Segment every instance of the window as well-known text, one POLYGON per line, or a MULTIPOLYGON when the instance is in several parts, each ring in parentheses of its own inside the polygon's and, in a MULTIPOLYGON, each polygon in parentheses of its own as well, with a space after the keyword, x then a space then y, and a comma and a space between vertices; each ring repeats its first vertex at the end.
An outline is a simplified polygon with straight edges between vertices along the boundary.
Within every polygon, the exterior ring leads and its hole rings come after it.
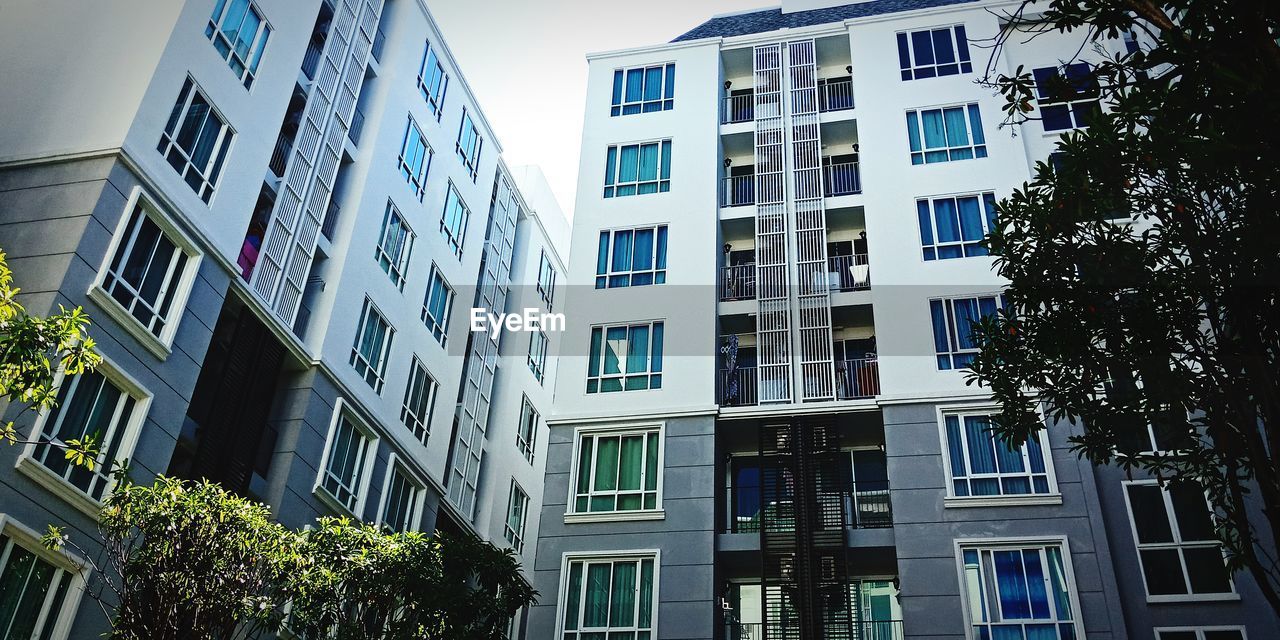
POLYGON ((1196 448, 1198 444, 1198 436, 1185 411, 1177 407, 1169 406, 1145 416, 1137 412, 1141 404, 1141 380, 1131 371, 1117 369, 1112 371, 1103 386, 1106 402, 1117 411, 1112 428, 1116 438, 1116 452, 1118 456, 1129 456, 1145 454, 1157 454, 1176 455, 1180 452, 1196 448))
POLYGON ((511 483, 509 500, 506 521, 504 525, 504 537, 512 546, 517 553, 522 553, 523 547, 526 521, 529 499, 527 495, 513 479, 511 483))
POLYGON ((326 444, 325 465, 320 475, 319 486, 324 489, 324 494, 336 501, 339 506, 354 515, 359 516, 362 509, 373 460, 376 450, 376 438, 348 412, 344 401, 339 400, 326 444))
POLYGON ((350 363, 376 393, 381 393, 387 358, 394 333, 393 329, 367 297, 362 309, 350 358, 350 363))
POLYGON ((448 83, 448 78, 434 49, 428 41, 426 48, 423 61, 418 78, 418 86, 421 93, 432 113, 436 114, 437 120, 439 120, 448 83))
POLYGON ((987 157, 984 134, 977 103, 939 108, 908 111, 906 116, 911 152, 911 163, 915 165, 987 157))
POLYGON ((659 321, 651 323, 593 327, 591 333, 587 393, 626 391, 661 388, 662 354, 664 322, 659 321))
POLYGON ((897 33, 897 45, 902 81, 973 72, 964 25, 897 33))
POLYGON ((1174 628, 1155 629, 1156 640, 1245 640, 1244 627, 1180 627, 1174 628))
POLYGON ((1001 296, 987 296, 930 300, 930 308, 938 370, 960 369, 968 366, 973 360, 979 348, 972 335, 979 319, 994 313, 1002 306, 1001 296))
POLYGON ((562 620, 563 628, 562 640, 596 640, 607 635, 611 638, 645 640, 656 638, 655 609, 655 558, 653 554, 622 558, 568 558, 562 620))
POLYGON ((664 140, 635 144, 608 146, 604 194, 604 198, 619 197, 670 191, 671 140, 664 140))
POLYGON ((544 249, 541 251, 537 289, 541 297, 546 304, 548 312, 551 310, 553 301, 556 273, 549 257, 544 249))
POLYGON ((451 181, 448 196, 442 216, 440 226, 442 236, 455 255, 461 258, 470 212, 451 181))
POLYGON ((532 462, 534 455, 539 415, 532 405, 527 397, 523 397, 516 445, 527 460, 532 462))
POLYGON ((211 199, 234 133, 216 112, 198 87, 189 77, 183 85, 158 144, 157 149, 188 185, 204 202, 208 203, 211 199))
POLYGON ((433 152, 411 117, 408 122, 404 141, 399 159, 399 169, 401 174, 407 181, 413 189, 415 197, 421 202, 425 192, 425 180, 428 173, 433 152))
POLYGON ((95 501, 103 500, 114 484, 112 474, 116 462, 126 459, 131 455, 150 397, 134 384, 129 384, 104 363, 97 370, 63 378, 58 385, 56 403, 37 425, 35 441, 27 450, 27 454, 44 468, 95 501), (72 439, 84 442, 91 438, 98 451, 93 470, 72 463, 65 457, 66 443, 72 439))
POLYGON ((206 29, 206 37, 210 38, 215 48, 241 80, 246 88, 251 87, 271 30, 256 5, 248 0, 217 0, 206 29))
POLYGON ((968 195, 937 198, 922 198, 917 200, 917 207, 923 256, 925 261, 988 255, 988 251, 980 243, 994 227, 996 213, 994 193, 968 195))
POLYGON ((1087 63, 1073 63, 1060 67, 1055 66, 1038 68, 1033 70, 1043 127, 1046 132, 1059 131, 1088 126, 1089 121, 1100 112, 1099 85, 1087 63))
POLYGON ((443 346, 447 346, 448 328, 454 291, 443 278, 438 268, 433 265, 432 273, 423 307, 421 319, 436 340, 443 346))
POLYGON ((595 286, 600 289, 665 283, 667 256, 667 225, 652 227, 600 231, 595 286))
POLYGON ((132 210, 118 233, 114 251, 99 282, 100 289, 149 334, 167 344, 173 335, 174 325, 183 311, 185 293, 196 268, 196 253, 185 241, 175 242, 157 222, 160 214, 139 194, 132 210))
POLYGON ((412 247, 415 236, 393 204, 389 200, 382 225, 381 237, 375 252, 375 258, 380 266, 398 288, 403 290, 412 247))
POLYGON ((611 116, 626 115, 671 110, 673 106, 675 71, 674 62, 663 65, 615 70, 613 80, 611 116))
POLYGON ((531 333, 530 341, 530 348, 528 356, 528 364, 535 377, 539 382, 543 381, 545 371, 548 342, 547 336, 541 331, 531 333))
POLYGON ((39 537, 10 525, 0 535, 0 628, 3 632, 0 637, 17 640, 54 638, 56 628, 69 625, 75 609, 74 605, 83 584, 71 584, 78 581, 76 574, 49 561, 42 550, 39 537), (67 607, 69 591, 72 606, 67 607))
POLYGON ((425 497, 425 488, 396 457, 392 455, 382 493, 383 503, 379 511, 379 521, 393 531, 404 532, 418 529, 419 522, 425 497))
POLYGON ((1003 640, 1072 640, 1085 637, 1077 621, 1075 590, 1063 544, 1011 544, 995 546, 961 546, 963 573, 962 583, 967 603, 971 640, 998 638, 1003 640))
POLYGON ((1225 566, 1221 544, 1215 535, 1212 512, 1201 486, 1191 482, 1181 482, 1163 487, 1153 480, 1125 482, 1126 502, 1130 513, 1135 541, 1149 600, 1178 600, 1234 594, 1234 589, 1225 566))
POLYGON ((456 148, 457 153, 467 168, 472 179, 476 179, 479 166, 479 161, 483 144, 483 140, 473 120, 464 107, 456 148))
POLYGON ((661 433, 659 428, 642 429, 583 433, 579 435, 575 486, 572 513, 589 513, 658 510, 660 503, 659 474, 661 433))
POLYGON ((955 413, 943 415, 945 431, 944 441, 949 454, 950 495, 955 497, 1006 496, 1048 494, 1054 489, 1046 458, 1045 433, 1043 429, 1018 447, 1011 447, 991 431, 991 416, 985 413, 955 413))
POLYGON ((425 445, 429 436, 438 384, 415 355, 412 363, 399 418, 411 431, 416 439, 425 445))

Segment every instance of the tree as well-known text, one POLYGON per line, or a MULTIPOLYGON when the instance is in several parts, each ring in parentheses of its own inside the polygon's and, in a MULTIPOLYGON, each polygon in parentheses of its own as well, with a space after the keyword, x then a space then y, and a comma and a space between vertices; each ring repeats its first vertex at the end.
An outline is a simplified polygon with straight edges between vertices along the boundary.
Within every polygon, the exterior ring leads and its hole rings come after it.
MULTIPOLYGON (((17 300, 19 289, 12 284, 13 278, 4 252, 0 249, 0 399, 19 406, 20 410, 14 418, 0 423, 0 439, 12 445, 29 443, 20 433, 16 420, 28 413, 36 414, 54 407, 58 393, 54 383, 59 372, 74 375, 93 370, 102 360, 94 351, 94 343, 87 333, 89 319, 80 306, 70 310, 60 306, 60 313, 44 318, 31 316, 17 300)), ((97 463, 97 450, 94 438, 68 440, 65 447, 67 460, 93 470, 97 463)))
POLYGON ((1008 27, 997 38, 984 82, 1004 94, 1008 125, 1039 118, 1033 79, 1020 67, 1010 76, 992 72, 1005 42, 1057 32, 1080 38, 1080 51, 1097 51, 1088 74, 1040 87, 1041 91, 1097 95, 1104 109, 1058 141, 1059 161, 1037 164, 1034 179, 999 203, 996 227, 987 240, 1000 274, 1010 282, 1003 311, 976 323, 975 337, 982 347, 968 381, 988 387, 1002 407, 992 430, 1016 445, 1044 425, 1040 407, 1055 418, 1081 421, 1086 431, 1072 440, 1075 451, 1091 461, 1149 473, 1167 486, 1202 486, 1215 510, 1214 521, 1231 569, 1248 571, 1273 609, 1280 611, 1280 483, 1275 460, 1280 447, 1280 230, 1276 220, 1280 205, 1280 93, 1273 79, 1280 76, 1280 4, 1270 0, 1055 0, 1024 3, 1004 17, 1008 27), (1136 35, 1137 51, 1108 56, 1098 45, 1126 34, 1136 35), (1161 446, 1152 446, 1149 424, 1161 446))

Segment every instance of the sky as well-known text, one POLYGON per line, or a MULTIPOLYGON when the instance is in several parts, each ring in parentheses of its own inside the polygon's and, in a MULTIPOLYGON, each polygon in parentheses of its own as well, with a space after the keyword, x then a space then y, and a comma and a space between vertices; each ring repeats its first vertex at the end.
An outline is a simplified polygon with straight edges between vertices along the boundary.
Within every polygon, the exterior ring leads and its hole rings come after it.
POLYGON ((509 167, 531 164, 540 165, 567 216, 572 217, 586 88, 586 54, 667 42, 716 14, 780 5, 777 0, 467 0, 425 0, 487 119, 495 130, 509 167))

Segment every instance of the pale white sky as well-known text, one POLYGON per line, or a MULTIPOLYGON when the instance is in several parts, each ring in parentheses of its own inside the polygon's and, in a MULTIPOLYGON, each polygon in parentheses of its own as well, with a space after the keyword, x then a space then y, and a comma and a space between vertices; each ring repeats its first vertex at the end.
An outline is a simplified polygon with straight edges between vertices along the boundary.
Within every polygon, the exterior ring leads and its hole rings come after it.
POLYGON ((468 82, 504 148, 508 165, 539 164, 566 214, 572 217, 586 86, 586 53, 667 42, 716 14, 779 5, 779 0, 488 0, 427 0, 427 5, 437 21, 468 82))

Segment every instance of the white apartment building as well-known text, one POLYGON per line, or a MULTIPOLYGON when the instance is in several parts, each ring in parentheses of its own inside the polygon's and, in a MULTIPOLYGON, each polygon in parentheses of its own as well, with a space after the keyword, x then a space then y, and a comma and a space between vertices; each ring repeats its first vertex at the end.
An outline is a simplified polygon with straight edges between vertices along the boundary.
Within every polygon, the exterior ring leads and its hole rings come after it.
MULTIPOLYGON (((536 170, 507 168, 499 143, 424 2, 417 0, 134 0, 106 3, 18 0, 0 6, 0 114, 0 241, 29 312, 40 315, 83 305, 105 364, 96 372, 61 381, 60 408, 17 423, 38 445, 0 448, 0 585, 0 628, 0 638, 99 638, 108 623, 83 591, 96 582, 85 558, 44 552, 36 533, 58 524, 87 551, 96 548, 95 514, 112 487, 108 464, 93 473, 69 468, 47 441, 99 434, 103 460, 128 459, 137 483, 164 474, 211 481, 268 504, 283 524, 300 529, 321 516, 343 515, 398 529, 468 531, 515 551, 531 566, 537 537, 559 335, 472 333, 468 313, 473 306, 493 313, 560 308, 564 295, 563 214, 536 170)), ((7 421, 20 407, 0 407, 7 421)))
MULTIPOLYGON (((564 640, 787 639, 1236 639, 1274 636, 1278 623, 1247 575, 1228 576, 1206 531, 1209 507, 1190 495, 1185 510, 1151 481, 1080 461, 1067 443, 1081 425, 1048 421, 1042 434, 1014 450, 985 431, 993 400, 961 373, 975 351, 967 324, 1001 306, 1003 283, 980 242, 991 225, 994 204, 1030 178, 1062 132, 1084 125, 1099 102, 1086 82, 1065 102, 1039 96, 1043 121, 1001 127, 1003 98, 977 85, 1010 2, 989 0, 783 0, 782 7, 717 16, 665 44, 592 54, 568 279, 569 328, 564 334, 546 467, 545 496, 533 576, 543 599, 529 614, 529 637, 564 640)), ((1056 75, 1078 79, 1077 37, 1052 33, 1032 39, 1017 36, 992 64, 998 73, 1024 66, 1042 83, 1056 75)))

